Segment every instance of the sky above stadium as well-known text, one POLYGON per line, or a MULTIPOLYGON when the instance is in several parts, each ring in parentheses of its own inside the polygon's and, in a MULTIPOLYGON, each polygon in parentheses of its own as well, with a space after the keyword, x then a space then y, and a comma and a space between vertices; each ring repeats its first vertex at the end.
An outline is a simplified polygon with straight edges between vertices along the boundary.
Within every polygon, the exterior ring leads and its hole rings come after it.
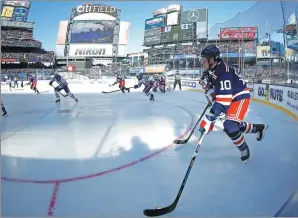
MULTIPOLYGON (((208 28, 210 28, 217 23, 224 22, 230 19, 239 13, 247 10, 255 4, 255 1, 245 1, 241 2, 233 1, 228 2, 226 1, 210 1, 206 2, 200 1, 165 1, 143 2, 91 2, 94 3, 109 5, 121 9, 121 20, 126 21, 131 23, 130 28, 130 32, 128 46, 128 53, 135 52, 141 52, 142 48, 144 33, 145 19, 152 18, 154 10, 164 7, 166 7, 171 4, 182 4, 185 10, 199 8, 208 8, 209 18, 208 28)), ((63 20, 69 20, 70 14, 72 8, 82 4, 89 3, 87 2, 73 1, 75 2, 32 2, 28 21, 35 22, 35 27, 34 34, 34 38, 43 42, 43 49, 55 51, 59 22, 63 20)))

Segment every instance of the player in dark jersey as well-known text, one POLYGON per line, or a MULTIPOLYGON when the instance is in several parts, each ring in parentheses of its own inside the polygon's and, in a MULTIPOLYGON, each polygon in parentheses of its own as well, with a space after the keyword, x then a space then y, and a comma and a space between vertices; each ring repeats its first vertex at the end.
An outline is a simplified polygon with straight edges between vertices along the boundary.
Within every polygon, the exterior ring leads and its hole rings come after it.
POLYGON ((1 108, 3 113, 3 117, 7 117, 7 115, 8 117, 7 112, 4 105, 2 101, 1 102, 1 108))
POLYGON ((33 90, 34 90, 35 93, 39 94, 39 92, 37 88, 37 77, 35 76, 30 76, 29 79, 29 84, 31 84, 30 88, 33 90))
POLYGON ((212 130, 216 121, 225 117, 223 124, 225 133, 229 136, 241 153, 241 160, 246 163, 250 156, 250 151, 244 137, 243 133, 256 133, 256 137, 257 141, 261 141, 263 138, 268 125, 262 124, 254 124, 243 122, 249 106, 250 100, 250 93, 244 81, 240 77, 237 72, 237 69, 223 62, 220 58, 220 51, 215 45, 210 45, 202 50, 201 54, 203 67, 208 73, 205 72, 204 79, 208 83, 202 82, 205 86, 206 96, 213 104, 210 110, 210 115, 205 115, 204 119, 200 124, 200 131, 204 131, 205 135, 212 130))

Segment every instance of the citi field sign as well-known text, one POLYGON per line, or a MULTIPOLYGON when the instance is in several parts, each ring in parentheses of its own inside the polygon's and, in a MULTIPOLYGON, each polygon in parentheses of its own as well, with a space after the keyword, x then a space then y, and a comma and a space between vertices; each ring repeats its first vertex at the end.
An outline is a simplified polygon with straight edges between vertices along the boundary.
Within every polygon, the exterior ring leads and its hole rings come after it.
POLYGON ((85 5, 80 5, 73 9, 74 11, 75 9, 75 13, 74 15, 75 17, 81 15, 81 14, 92 13, 101 13, 109 15, 115 17, 117 17, 117 11, 120 9, 114 8, 116 7, 106 5, 92 4, 87 4, 85 5))

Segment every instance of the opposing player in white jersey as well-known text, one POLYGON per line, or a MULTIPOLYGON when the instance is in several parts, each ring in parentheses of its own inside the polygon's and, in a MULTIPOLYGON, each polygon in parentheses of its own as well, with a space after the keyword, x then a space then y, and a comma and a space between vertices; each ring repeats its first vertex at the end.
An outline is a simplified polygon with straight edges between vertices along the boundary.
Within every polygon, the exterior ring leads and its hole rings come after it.
POLYGON ((154 101, 154 95, 149 91, 151 90, 153 86, 154 80, 152 76, 147 77, 147 78, 141 73, 136 76, 138 80, 138 84, 133 87, 136 89, 142 86, 143 85, 146 87, 143 90, 144 93, 148 96, 150 96, 150 100, 153 101, 154 101))
POLYGON ((53 82, 59 83, 58 84, 58 86, 54 87, 55 97, 56 95, 57 100, 55 101, 56 103, 60 102, 60 99, 59 92, 63 89, 67 95, 74 99, 77 103, 78 101, 78 99, 71 93, 67 82, 62 76, 57 73, 55 73, 54 77, 52 79, 49 83, 50 86, 52 86, 53 82))

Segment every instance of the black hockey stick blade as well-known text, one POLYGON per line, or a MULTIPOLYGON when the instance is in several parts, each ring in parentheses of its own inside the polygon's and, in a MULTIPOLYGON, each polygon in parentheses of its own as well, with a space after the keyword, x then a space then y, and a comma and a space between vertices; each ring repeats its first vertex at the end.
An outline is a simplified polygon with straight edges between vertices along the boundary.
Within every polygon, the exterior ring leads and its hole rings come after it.
POLYGON ((112 91, 102 91, 102 93, 106 93, 104 94, 111 93, 120 91, 122 90, 116 90, 112 91))
POLYGON ((183 181, 181 185, 174 201, 172 204, 166 207, 162 208, 151 209, 147 209, 143 211, 144 215, 151 217, 159 216, 167 214, 175 210, 182 193, 185 186, 191 170, 195 161, 197 155, 200 149, 200 146, 204 137, 204 131, 202 131, 201 134, 199 141, 196 147, 196 149, 192 157, 186 173, 184 177, 183 181))
POLYGON ((170 206, 162 208, 150 209, 148 209, 144 210, 143 214, 146 216, 151 217, 159 216, 167 214, 173 211, 176 207, 176 205, 174 201, 170 206))
MULTIPOLYGON (((119 90, 107 91, 102 91, 102 93, 107 94, 107 93, 111 93, 115 92, 122 91, 120 88, 119 90)), ((130 89, 134 87, 128 87, 130 89)))
POLYGON ((196 128, 198 124, 201 120, 204 115, 209 107, 210 107, 210 103, 208 101, 208 103, 200 117, 196 123, 188 137, 185 139, 178 139, 174 140, 174 143, 177 144, 186 144, 189 140, 194 132, 194 131, 196 128))

